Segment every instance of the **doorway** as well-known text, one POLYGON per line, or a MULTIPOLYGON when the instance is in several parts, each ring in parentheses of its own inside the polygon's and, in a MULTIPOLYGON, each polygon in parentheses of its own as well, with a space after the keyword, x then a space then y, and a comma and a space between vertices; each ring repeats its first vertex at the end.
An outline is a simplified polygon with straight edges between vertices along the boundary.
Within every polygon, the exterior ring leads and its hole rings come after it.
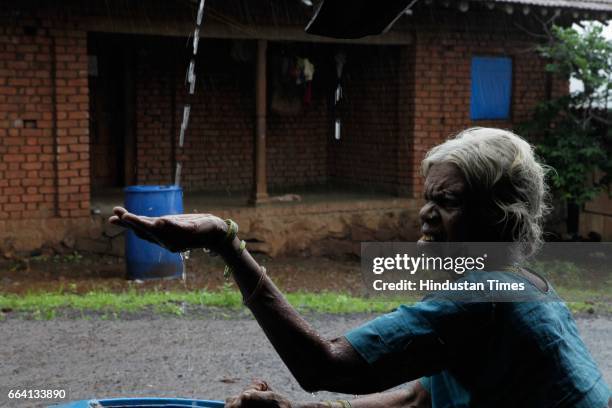
POLYGON ((90 171, 92 191, 93 194, 120 188, 135 183, 135 164, 134 107, 135 103, 133 73, 135 68, 129 36, 91 33, 88 38, 90 110, 90 146, 91 164, 90 171))

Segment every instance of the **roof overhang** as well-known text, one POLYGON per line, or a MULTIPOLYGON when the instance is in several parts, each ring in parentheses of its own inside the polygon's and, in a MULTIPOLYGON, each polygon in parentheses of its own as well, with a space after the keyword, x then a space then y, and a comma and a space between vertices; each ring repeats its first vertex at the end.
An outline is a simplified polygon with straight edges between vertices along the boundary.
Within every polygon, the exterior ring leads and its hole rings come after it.
POLYGON ((491 10, 502 10, 508 14, 527 15, 533 12, 543 15, 557 16, 563 14, 569 14, 569 18, 576 21, 585 20, 606 20, 612 16, 612 0, 587 0, 583 1, 575 0, 386 0, 383 8, 378 0, 353 0, 349 3, 344 0, 322 0, 315 7, 314 15, 306 27, 306 32, 315 35, 337 38, 352 39, 384 33, 404 14, 411 14, 412 7, 419 7, 423 5, 434 7, 439 6, 449 9, 454 9, 460 12, 469 12, 475 5, 491 10))

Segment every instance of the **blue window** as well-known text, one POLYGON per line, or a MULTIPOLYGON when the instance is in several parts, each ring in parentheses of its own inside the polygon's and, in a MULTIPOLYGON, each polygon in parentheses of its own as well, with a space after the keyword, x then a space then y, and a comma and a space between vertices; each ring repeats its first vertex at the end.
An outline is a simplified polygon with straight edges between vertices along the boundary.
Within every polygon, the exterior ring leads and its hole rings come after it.
POLYGON ((491 119, 510 119, 512 80, 512 59, 505 57, 473 57, 471 68, 471 105, 470 114, 472 120, 491 119))

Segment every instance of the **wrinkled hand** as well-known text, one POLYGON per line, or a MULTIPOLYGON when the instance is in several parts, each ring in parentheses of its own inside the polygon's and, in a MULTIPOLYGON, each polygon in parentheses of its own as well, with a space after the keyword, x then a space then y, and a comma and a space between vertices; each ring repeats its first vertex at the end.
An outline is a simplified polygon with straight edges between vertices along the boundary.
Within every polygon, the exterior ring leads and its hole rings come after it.
POLYGON ((114 207, 114 215, 109 218, 110 223, 132 229, 138 237, 162 246, 173 252, 183 251, 198 248, 206 248, 219 252, 221 246, 224 242, 227 231, 227 226, 223 220, 213 215, 207 214, 190 214, 170 215, 159 217, 152 217, 140 216, 130 213, 122 207, 114 207))
POLYGON ((237 396, 228 398, 225 404, 225 408, 247 408, 251 407, 256 408, 291 408, 291 402, 283 396, 271 390, 266 382, 261 380, 254 380, 252 384, 247 387, 242 393, 237 396))

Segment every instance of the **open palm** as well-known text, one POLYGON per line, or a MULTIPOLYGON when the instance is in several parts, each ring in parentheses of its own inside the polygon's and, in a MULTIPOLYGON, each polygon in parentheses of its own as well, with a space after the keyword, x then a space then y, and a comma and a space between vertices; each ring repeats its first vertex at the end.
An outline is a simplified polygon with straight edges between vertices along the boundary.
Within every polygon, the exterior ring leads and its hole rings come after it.
POLYGON ((151 217, 141 216, 128 212, 124 207, 114 207, 114 215, 109 218, 110 223, 131 229, 139 237, 148 241, 162 246, 173 252, 178 252, 198 248, 206 248, 216 251, 225 238, 227 227, 223 220, 211 214, 189 214, 169 215, 158 217, 151 217))

